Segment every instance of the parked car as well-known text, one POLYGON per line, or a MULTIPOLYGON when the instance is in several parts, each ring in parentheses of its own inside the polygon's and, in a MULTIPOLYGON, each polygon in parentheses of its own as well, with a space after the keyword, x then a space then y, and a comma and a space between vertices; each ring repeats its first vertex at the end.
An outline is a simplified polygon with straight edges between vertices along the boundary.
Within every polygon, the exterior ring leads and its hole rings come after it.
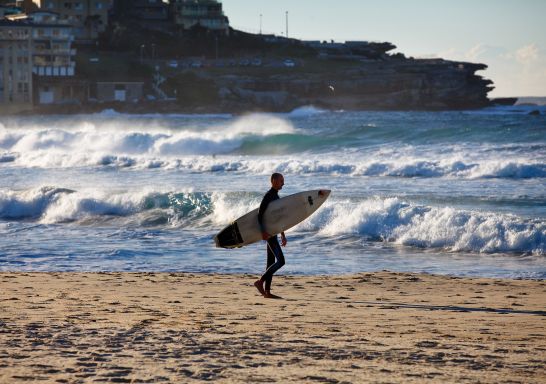
POLYGON ((178 62, 176 60, 172 60, 168 62, 167 65, 168 66, 172 68, 178 68, 178 62))
POLYGON ((251 61, 251 65, 254 66, 261 66, 262 64, 262 60, 257 58, 258 59, 254 59, 251 61))
POLYGON ((195 61, 191 63, 191 67, 196 68, 201 68, 203 65, 201 61, 195 61))

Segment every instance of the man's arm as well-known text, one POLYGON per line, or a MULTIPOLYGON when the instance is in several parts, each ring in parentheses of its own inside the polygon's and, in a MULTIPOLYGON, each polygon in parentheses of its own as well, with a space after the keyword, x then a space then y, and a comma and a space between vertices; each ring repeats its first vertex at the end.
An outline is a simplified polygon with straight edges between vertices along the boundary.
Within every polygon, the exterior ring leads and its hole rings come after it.
POLYGON ((264 197, 261 202, 258 214, 258 221, 262 235, 263 240, 265 240, 269 239, 270 235, 266 232, 265 227, 263 220, 263 217, 266 210, 268 206, 271 201, 271 199, 268 192, 264 197))

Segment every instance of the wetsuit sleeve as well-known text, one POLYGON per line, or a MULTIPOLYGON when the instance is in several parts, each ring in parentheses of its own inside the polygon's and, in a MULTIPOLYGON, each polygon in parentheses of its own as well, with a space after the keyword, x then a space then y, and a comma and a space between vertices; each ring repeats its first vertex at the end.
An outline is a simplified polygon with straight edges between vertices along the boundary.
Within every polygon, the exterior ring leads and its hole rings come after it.
POLYGON ((261 232, 265 232, 265 226, 263 220, 263 216, 269 204, 272 200, 269 193, 267 193, 262 200, 262 201, 259 208, 258 217, 258 222, 260 226, 261 232))

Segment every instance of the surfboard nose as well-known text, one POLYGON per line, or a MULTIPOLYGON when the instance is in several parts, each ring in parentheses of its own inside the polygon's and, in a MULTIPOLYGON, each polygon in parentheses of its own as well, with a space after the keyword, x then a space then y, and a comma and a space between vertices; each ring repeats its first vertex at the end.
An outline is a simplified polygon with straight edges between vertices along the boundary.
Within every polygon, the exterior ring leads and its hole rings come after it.
POLYGON ((331 191, 331 190, 326 189, 322 189, 318 191, 319 198, 320 197, 326 199, 330 195, 331 191))

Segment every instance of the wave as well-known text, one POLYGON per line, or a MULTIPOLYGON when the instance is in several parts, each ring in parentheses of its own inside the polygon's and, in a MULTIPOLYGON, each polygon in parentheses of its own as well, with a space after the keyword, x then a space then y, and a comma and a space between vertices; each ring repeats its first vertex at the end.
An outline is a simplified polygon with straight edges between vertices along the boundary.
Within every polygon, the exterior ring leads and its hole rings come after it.
POLYGON ((297 118, 308 117, 323 114, 330 111, 322 109, 316 107, 312 105, 307 105, 309 106, 303 106, 295 109, 289 113, 288 112, 287 116, 297 118))
POLYGON ((42 224, 77 223, 88 225, 102 224, 108 221, 120 221, 122 225, 184 227, 188 225, 194 227, 215 225, 222 226, 249 211, 259 206, 261 195, 244 192, 224 193, 188 192, 175 192, 148 190, 119 193, 89 189, 80 191, 50 186, 44 186, 22 191, 10 191, 0 190, 0 220, 35 221, 42 224))
MULTIPOLYGON (((220 154, 230 153, 241 147, 247 138, 259 142, 261 138, 295 134, 295 128, 287 121, 279 117, 266 115, 248 115, 232 121, 204 126, 188 123, 184 127, 176 126, 177 119, 167 119, 167 121, 141 120, 133 121, 109 119, 105 121, 96 120, 90 121, 66 120, 54 127, 50 127, 43 123, 38 123, 31 120, 25 124, 0 125, 0 147, 5 153, 2 157, 5 162, 14 160, 13 156, 17 157, 23 165, 40 166, 36 158, 49 157, 53 160, 53 166, 69 166, 101 164, 103 156, 113 157, 134 155, 159 157, 220 154), (75 157, 74 162, 63 158, 75 157)), ((51 164, 44 162, 46 167, 51 164)))
POLYGON ((520 114, 528 115, 530 112, 539 110, 542 114, 546 113, 546 105, 533 105, 517 104, 512 106, 494 106, 476 110, 465 111, 464 114, 479 115, 500 115, 520 114))
POLYGON ((451 113, 337 113, 308 106, 295 110, 288 114, 252 114, 235 118, 208 115, 199 119, 182 115, 127 115, 112 111, 104 111, 97 115, 40 118, 36 117, 4 119, 0 125, 0 165, 7 167, 30 167, 45 168, 68 167, 103 167, 187 169, 191 171, 247 171, 268 172, 272 167, 287 172, 344 174, 358 176, 492 178, 509 178, 518 179, 546 177, 544 130, 540 122, 529 121, 524 130, 519 118, 515 129, 510 121, 485 118, 480 128, 467 128, 466 124, 474 124, 475 117, 451 113), (508 127, 497 127, 506 123, 508 127))
MULTIPOLYGON (((128 113, 119 112, 113 109, 105 109, 105 110, 92 114, 93 116, 111 118, 119 118, 119 117, 131 119, 148 118, 189 118, 208 119, 212 118, 229 119, 233 118, 233 115, 228 113, 222 114, 207 114, 175 113, 146 113, 142 114, 128 113)), ((88 117, 90 115, 86 114, 80 116, 84 116, 88 117)))
POLYGON ((445 208, 415 205, 402 201, 397 198, 375 198, 356 203, 348 201, 328 204, 307 222, 301 225, 302 229, 318 231, 319 236, 331 238, 347 235, 357 236, 366 240, 391 242, 397 244, 422 248, 439 248, 455 252, 504 253, 510 252, 542 255, 546 254, 546 223, 527 221, 515 216, 484 212, 460 210, 449 207, 445 208))
MULTIPOLYGON (((313 232, 331 242, 341 237, 354 236, 366 241, 380 241, 428 249, 441 249, 457 252, 546 254, 546 223, 538 220, 527 220, 514 215, 455 209, 451 207, 440 207, 417 205, 394 198, 376 197, 358 201, 348 201, 330 200, 315 214, 293 230, 297 232, 313 232)), ((200 192, 146 191, 115 193, 105 191, 89 190, 78 191, 55 187, 42 187, 23 191, 0 191, 0 219, 7 221, 33 221, 43 224, 76 223, 82 225, 102 225, 107 224, 119 226, 158 226, 199 228, 208 233, 211 228, 217 230, 249 211, 259 206, 261 194, 245 192, 214 193, 200 192)))
POLYGON ((161 169, 203 173, 216 172, 241 172, 257 174, 266 174, 272 171, 293 175, 312 174, 323 175, 344 176, 420 178, 501 179, 529 179, 546 178, 546 162, 517 156, 514 160, 492 159, 461 160, 459 155, 436 160, 427 160, 419 157, 407 156, 389 159, 389 153, 353 154, 349 153, 312 155, 304 152, 301 156, 291 155, 288 160, 282 153, 285 146, 298 146, 304 149, 309 145, 313 145, 313 141, 297 135, 277 135, 264 142, 257 138, 250 138, 242 141, 226 140, 217 143, 197 138, 189 138, 183 134, 170 136, 131 134, 109 143, 104 137, 102 144, 95 141, 94 145, 104 148, 96 151, 66 150, 29 150, 28 147, 51 148, 51 140, 45 137, 38 142, 33 140, 22 140, 9 151, 0 154, 0 164, 8 166, 47 168, 94 167, 106 167, 138 169, 161 169), (272 142, 279 152, 268 156, 262 156, 266 146, 272 152, 272 142), (226 150, 236 151, 240 153, 221 154, 226 150), (115 148, 110 151, 104 151, 105 147, 115 148), (192 156, 193 152, 200 153, 192 156))

